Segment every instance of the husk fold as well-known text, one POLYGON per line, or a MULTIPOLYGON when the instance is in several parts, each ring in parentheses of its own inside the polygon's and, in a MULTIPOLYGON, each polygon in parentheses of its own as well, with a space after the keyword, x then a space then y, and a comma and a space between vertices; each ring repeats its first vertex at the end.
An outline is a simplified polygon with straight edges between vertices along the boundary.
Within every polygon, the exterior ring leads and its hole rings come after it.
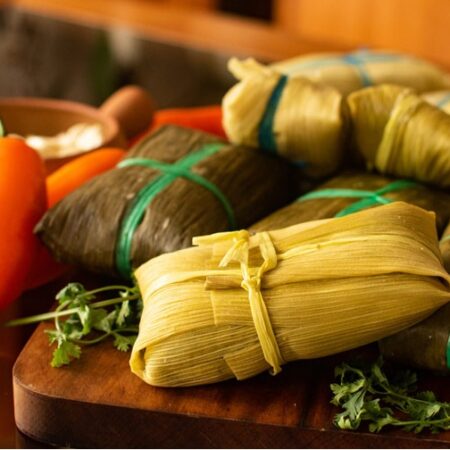
POLYGON ((293 360, 325 356, 372 342, 411 326, 425 318, 449 300, 449 276, 442 266, 438 245, 433 214, 411 205, 397 202, 337 219, 310 222, 278 230, 251 235, 247 232, 221 233, 196 239, 199 246, 160 256, 141 266, 135 273, 144 301, 144 308, 137 340, 133 349, 130 362, 132 371, 148 383, 160 386, 187 386, 217 382, 230 378, 245 379, 270 368, 275 374, 283 363, 293 360))
POLYGON ((347 100, 352 124, 352 138, 357 149, 366 159, 369 168, 375 168, 381 173, 412 179, 446 188, 450 186, 450 116, 438 108, 433 106, 412 91, 398 86, 384 85, 360 90, 350 95, 347 100))

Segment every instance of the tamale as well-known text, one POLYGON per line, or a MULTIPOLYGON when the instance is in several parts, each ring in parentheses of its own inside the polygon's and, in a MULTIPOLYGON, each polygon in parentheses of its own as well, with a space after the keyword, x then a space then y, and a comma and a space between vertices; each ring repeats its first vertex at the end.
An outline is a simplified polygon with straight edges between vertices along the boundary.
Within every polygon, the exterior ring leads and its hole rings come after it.
POLYGON ((338 167, 342 158, 344 137, 346 133, 345 112, 343 108, 342 96, 335 88, 319 85, 303 77, 288 78, 277 71, 262 65, 251 59, 241 62, 234 58, 229 61, 229 69, 239 81, 223 98, 223 126, 231 142, 252 147, 259 147, 269 153, 277 153, 301 166, 305 173, 313 177, 325 176, 335 171, 338 167))
POLYGON ((441 308, 431 316, 425 320, 412 327, 388 337, 379 342, 379 347, 382 355, 387 359, 398 363, 439 372, 446 373, 450 372, 450 305, 448 304, 441 308))
MULTIPOLYGON (((379 347, 382 354, 385 358, 394 361, 398 363, 441 372, 450 372, 450 305, 445 305, 428 318, 412 327, 388 337, 379 342, 379 347)), ((440 240, 439 245, 445 269, 449 272, 450 268, 450 223, 445 229, 440 240)))
POLYGON ((287 361, 326 356, 372 342, 411 326, 424 319, 450 300, 450 276, 443 268, 436 235, 434 214, 401 201, 338 218, 311 222, 273 231, 251 234, 244 230, 228 233, 220 233, 193 239, 198 246, 154 258, 137 269, 135 275, 143 298, 144 306, 137 339, 133 348, 130 363, 132 371, 146 382, 158 386, 187 386, 211 383, 231 378, 244 379, 269 369, 275 375, 287 361))
POLYGON ((159 129, 132 148, 118 167, 93 179, 65 198, 46 213, 36 228, 36 232, 58 260, 77 265, 91 271, 114 275, 128 276, 131 270, 154 256, 190 246, 193 236, 245 227, 295 198, 297 191, 298 171, 284 161, 256 150, 230 145, 211 135, 181 127, 167 126, 159 129))
POLYGON ((444 192, 426 187, 418 183, 405 180, 397 180, 376 174, 353 172, 347 172, 333 178, 317 187, 314 191, 301 196, 292 203, 274 212, 250 227, 251 231, 267 231, 285 227, 304 222, 344 215, 370 207, 378 206, 396 201, 401 201, 413 204, 426 210, 435 212, 437 229, 440 236, 450 217, 450 195, 444 192))
POLYGON ((429 103, 409 89, 391 85, 383 85, 354 92, 347 98, 352 124, 352 140, 356 148, 365 158, 369 169, 376 168, 380 173, 413 179, 445 188, 450 186, 450 115, 429 103))
POLYGON ((441 109, 446 113, 450 114, 450 90, 443 90, 441 91, 431 92, 421 95, 425 100, 431 104, 441 109))
POLYGON ((364 87, 382 84, 395 84, 413 88, 419 92, 425 92, 450 88, 450 76, 435 65, 419 58, 409 55, 387 50, 361 50, 344 54, 334 53, 312 54, 289 59, 271 66, 275 69, 289 76, 302 76, 323 84, 334 87, 345 95, 364 87))

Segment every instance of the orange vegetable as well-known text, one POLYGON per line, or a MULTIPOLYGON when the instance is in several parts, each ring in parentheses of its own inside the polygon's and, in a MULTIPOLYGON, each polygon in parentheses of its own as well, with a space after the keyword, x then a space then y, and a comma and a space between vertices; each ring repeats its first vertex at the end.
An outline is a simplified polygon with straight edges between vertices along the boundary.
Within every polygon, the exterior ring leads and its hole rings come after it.
POLYGON ((79 157, 66 164, 47 177, 47 186, 48 206, 51 207, 67 195, 92 178, 114 167, 125 154, 124 150, 113 148, 104 148, 79 157))
POLYGON ((162 125, 169 124, 177 125, 200 130, 217 135, 218 136, 226 139, 226 135, 222 125, 222 109, 220 105, 216 105, 212 106, 184 108, 166 109, 155 111, 153 121, 149 131, 153 131, 162 125))
POLYGON ((38 244, 37 237, 32 233, 35 225, 45 211, 46 207, 45 172, 44 164, 38 154, 20 139, 9 138, 0 138, 0 280, 0 308, 5 307, 21 294, 33 261, 38 244))
MULTIPOLYGON (((124 150, 112 148, 106 148, 91 152, 67 163, 47 177, 46 183, 47 187, 48 207, 51 207, 67 195, 92 178, 104 172, 113 168, 125 154, 124 150)), ((26 280, 26 289, 32 289, 47 283, 57 278, 63 274, 68 270, 69 266, 61 264, 55 260, 44 245, 39 242, 37 251, 32 268, 26 280)))

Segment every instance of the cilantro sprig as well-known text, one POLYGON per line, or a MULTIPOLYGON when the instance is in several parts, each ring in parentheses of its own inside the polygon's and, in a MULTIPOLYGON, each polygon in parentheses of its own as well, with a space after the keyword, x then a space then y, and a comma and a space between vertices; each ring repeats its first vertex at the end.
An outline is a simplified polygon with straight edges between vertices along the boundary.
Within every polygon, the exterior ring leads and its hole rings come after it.
POLYGON ((13 326, 29 324, 54 319, 54 329, 45 330, 48 336, 50 344, 57 344, 50 364, 54 367, 59 367, 70 364, 74 359, 79 359, 81 355, 83 346, 96 344, 110 337, 113 338, 113 345, 120 351, 127 352, 136 340, 139 322, 142 310, 142 299, 138 288, 119 285, 108 286, 88 291, 81 283, 70 283, 55 296, 59 306, 54 311, 8 322, 6 326, 13 326), (97 301, 99 295, 113 292, 117 294, 113 298, 97 301))
POLYGON ((380 359, 374 363, 342 364, 335 368, 335 376, 339 382, 330 386, 334 395, 331 403, 343 408, 343 412, 337 414, 334 419, 335 426, 341 429, 357 430, 363 422, 368 424, 370 432, 378 432, 387 426, 400 427, 404 430, 419 433, 425 430, 435 433, 450 429, 450 403, 438 401, 432 391, 417 392, 417 375, 409 370, 396 370, 389 373, 383 367, 383 360, 380 359))

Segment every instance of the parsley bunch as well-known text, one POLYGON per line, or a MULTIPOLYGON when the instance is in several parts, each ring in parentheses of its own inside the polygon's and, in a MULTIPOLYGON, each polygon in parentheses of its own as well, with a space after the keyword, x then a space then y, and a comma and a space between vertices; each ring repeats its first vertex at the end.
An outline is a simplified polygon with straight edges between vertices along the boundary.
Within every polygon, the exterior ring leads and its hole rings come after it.
POLYGON ((54 368, 69 364, 73 360, 81 357, 82 346, 96 344, 110 337, 113 338, 113 345, 120 351, 128 351, 135 341, 138 333, 138 326, 142 310, 142 300, 138 288, 119 285, 109 286, 87 291, 81 283, 70 283, 56 295, 58 306, 55 311, 9 322, 5 325, 10 326, 23 325, 53 319, 55 327, 54 329, 45 330, 49 338, 50 344, 56 344, 51 363, 54 368), (95 301, 99 295, 106 292, 116 292, 116 296, 107 300, 95 301), (64 321, 60 319, 66 317, 64 321))
POLYGON ((433 391, 416 392, 417 375, 413 372, 408 370, 396 370, 388 377, 387 371, 383 369, 383 362, 380 358, 376 363, 368 364, 361 363, 353 366, 343 363, 335 369, 335 376, 340 382, 330 386, 334 395, 331 404, 342 407, 344 411, 335 416, 334 423, 340 429, 356 430, 363 422, 368 423, 370 432, 380 432, 386 425, 394 426, 417 433, 427 430, 435 433, 450 429, 450 403, 437 401, 433 391))

